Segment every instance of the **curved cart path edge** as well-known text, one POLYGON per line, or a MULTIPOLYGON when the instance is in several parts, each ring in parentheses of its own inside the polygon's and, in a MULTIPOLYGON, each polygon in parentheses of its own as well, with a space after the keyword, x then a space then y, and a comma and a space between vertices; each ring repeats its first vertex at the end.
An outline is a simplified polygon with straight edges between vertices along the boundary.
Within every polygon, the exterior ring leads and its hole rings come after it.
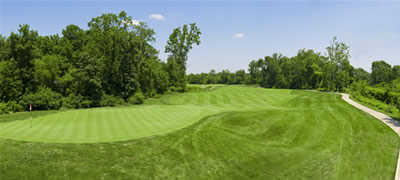
MULTIPOLYGON (((395 120, 388 116, 384 114, 371 109, 360 104, 350 99, 349 94, 341 93, 340 94, 342 95, 342 99, 348 103, 361 110, 373 116, 384 123, 388 126, 395 132, 400 136, 400 122, 395 120)), ((399 152, 396 169, 395 176, 395 180, 400 180, 400 168, 399 170, 400 162, 399 155, 400 157, 400 152, 399 152)))

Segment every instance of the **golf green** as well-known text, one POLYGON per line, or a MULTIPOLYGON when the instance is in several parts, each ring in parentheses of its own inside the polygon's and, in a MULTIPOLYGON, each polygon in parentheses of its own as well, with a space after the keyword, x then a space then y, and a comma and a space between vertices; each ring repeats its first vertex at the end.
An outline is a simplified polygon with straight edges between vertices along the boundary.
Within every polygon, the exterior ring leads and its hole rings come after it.
POLYGON ((152 105, 150 106, 123 108, 100 108, 77 110, 55 113, 21 121, 15 121, 7 123, 0 123, 0 137, 18 140, 47 142, 80 143, 109 142, 126 140, 149 136, 173 131, 189 125, 201 118, 202 113, 202 109, 189 106, 164 106, 152 105))

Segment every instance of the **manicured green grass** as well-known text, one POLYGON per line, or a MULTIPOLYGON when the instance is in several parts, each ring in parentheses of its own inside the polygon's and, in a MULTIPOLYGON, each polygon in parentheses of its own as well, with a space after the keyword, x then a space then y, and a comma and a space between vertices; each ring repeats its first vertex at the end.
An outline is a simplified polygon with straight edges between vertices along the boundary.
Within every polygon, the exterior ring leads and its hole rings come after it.
POLYGON ((148 105, 150 106, 143 106, 119 108, 100 108, 77 110, 63 112, 59 112, 47 115, 35 117, 31 121, 29 117, 25 120, 0 123, 0 137, 18 140, 44 142, 71 143, 90 143, 120 141, 134 139, 170 132, 191 125, 202 117, 202 108, 197 108, 193 106, 184 106, 180 105, 172 106, 148 105))
POLYGON ((393 179, 395 170, 399 141, 398 136, 382 123, 341 100, 339 96, 334 94, 295 90, 278 90, 239 86, 221 86, 212 90, 166 95, 158 99, 152 99, 142 106, 80 110, 61 112, 49 112, 36 115, 33 125, 34 130, 29 130, 29 118, 26 114, 3 116, 0 122, 0 132, 4 138, 0 138, 0 179, 227 179, 393 179), (45 142, 26 142, 6 139, 16 139, 45 142), (91 142, 83 144, 73 144, 76 142, 91 142), (12 131, 11 125, 15 126, 12 131), (111 142, 125 140, 121 142, 111 142))

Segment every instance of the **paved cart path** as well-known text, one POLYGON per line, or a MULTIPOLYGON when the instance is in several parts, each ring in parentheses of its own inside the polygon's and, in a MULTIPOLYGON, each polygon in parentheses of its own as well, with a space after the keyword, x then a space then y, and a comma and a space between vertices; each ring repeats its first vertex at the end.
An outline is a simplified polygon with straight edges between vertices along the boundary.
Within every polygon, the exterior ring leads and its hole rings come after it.
MULTIPOLYGON (((400 121, 397 121, 388 116, 384 114, 371 109, 360 104, 350 99, 348 94, 341 93, 342 97, 342 99, 355 107, 373 116, 381 121, 387 125, 400 136, 400 121)), ((395 180, 400 180, 400 171, 400 163, 399 159, 398 159, 395 177, 395 180)), ((399 156, 397 157, 400 157, 400 153, 399 151, 399 156)))

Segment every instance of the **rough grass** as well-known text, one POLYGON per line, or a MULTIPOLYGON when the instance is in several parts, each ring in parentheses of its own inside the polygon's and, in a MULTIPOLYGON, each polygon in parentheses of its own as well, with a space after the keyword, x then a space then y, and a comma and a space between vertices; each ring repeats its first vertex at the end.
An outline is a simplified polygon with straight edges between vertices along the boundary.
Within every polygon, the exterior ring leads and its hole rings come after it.
MULTIPOLYGON (((38 128, 35 133, 37 138, 44 137, 54 131, 62 134, 62 125, 55 125, 59 121, 68 124, 68 120, 49 120, 46 128, 46 118, 54 116, 61 118, 71 113, 79 119, 94 121, 99 120, 113 125, 92 127, 85 123, 81 125, 70 125, 79 128, 69 135, 78 138, 91 137, 91 132, 99 131, 100 137, 112 137, 108 141, 118 140, 124 134, 136 134, 123 131, 127 128, 142 129, 141 133, 159 128, 160 132, 147 133, 147 137, 139 136, 130 136, 128 141, 108 143, 75 144, 71 143, 48 143, 28 142, 0 139, 0 179, 393 179, 395 170, 399 140, 396 134, 383 124, 341 100, 339 96, 333 94, 293 90, 276 90, 237 86, 226 86, 210 91, 168 95, 148 101, 147 105, 121 108, 104 108, 38 115, 37 126, 42 125, 44 130, 38 128), (128 126, 123 122, 141 121, 135 126, 128 126), (140 116, 130 119, 128 114, 140 112, 140 116), (173 131, 164 131, 162 126, 176 127, 173 131), (187 124, 186 128, 177 127, 179 123, 187 124), (93 117, 86 111, 94 111, 93 117), (104 110, 111 115, 101 114, 104 110), (126 119, 119 117, 121 112, 126 119), (58 130, 51 130, 54 125, 58 130), (85 135, 74 135, 80 133, 85 135)), ((13 120, 9 116, 7 121, 0 121, 0 128, 10 123, 25 123, 29 124, 29 120, 13 120)), ((30 138, 27 134, 19 136, 23 131, 16 129, 19 133, 9 132, 11 138, 21 137, 30 138)), ((67 140, 60 135, 52 135, 60 140, 67 140)), ((43 139, 44 142, 50 142, 55 139, 43 139)), ((26 125, 19 125, 20 129, 26 125)))
POLYGON ((388 104, 373 98, 368 98, 364 96, 355 94, 356 93, 352 93, 350 98, 360 103, 361 104, 370 108, 386 114, 392 117, 393 119, 400 120, 400 110, 397 109, 394 105, 388 104))

